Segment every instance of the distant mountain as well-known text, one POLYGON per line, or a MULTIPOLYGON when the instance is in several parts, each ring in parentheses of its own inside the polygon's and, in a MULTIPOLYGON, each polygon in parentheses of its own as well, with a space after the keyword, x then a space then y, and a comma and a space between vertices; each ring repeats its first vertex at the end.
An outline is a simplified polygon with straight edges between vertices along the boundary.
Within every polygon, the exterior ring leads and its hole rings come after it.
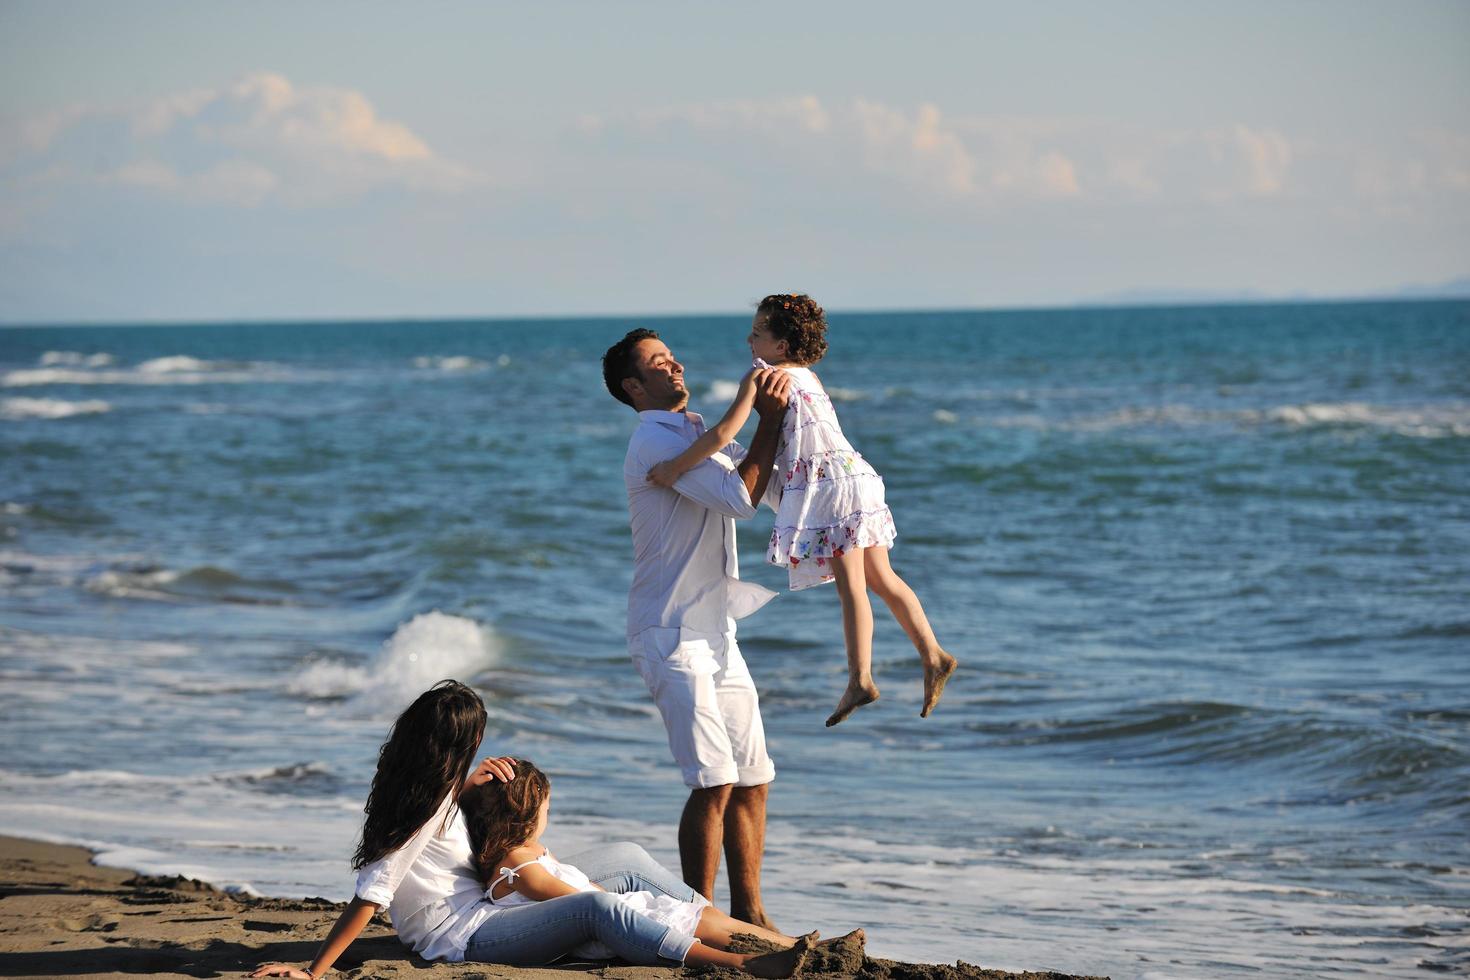
POLYGON ((1402 286, 1393 295, 1399 298, 1428 299, 1457 299, 1470 298, 1470 275, 1446 282, 1437 284, 1415 284, 1402 286))

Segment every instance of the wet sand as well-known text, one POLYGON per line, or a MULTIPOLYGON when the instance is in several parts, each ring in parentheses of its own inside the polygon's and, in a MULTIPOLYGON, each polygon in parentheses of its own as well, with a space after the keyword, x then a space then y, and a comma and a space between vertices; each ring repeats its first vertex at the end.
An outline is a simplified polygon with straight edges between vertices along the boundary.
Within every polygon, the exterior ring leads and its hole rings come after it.
MULTIPOLYGON (((143 974, 165 977, 236 977, 263 963, 282 962, 304 967, 343 906, 323 899, 260 899, 233 896, 191 879, 134 875, 131 871, 95 866, 86 849, 0 836, 0 977, 81 976, 116 979, 143 974)), ((606 965, 529 969, 478 963, 427 963, 399 944, 384 916, 380 915, 338 961, 333 975, 349 978, 412 977, 428 980, 567 980, 569 972, 616 980, 682 980, 687 972, 679 969, 606 965)), ((1009 973, 961 963, 953 965, 906 963, 867 957, 852 945, 816 949, 801 975, 832 980, 1099 980, 1049 972, 1009 973)), ((705 971, 700 975, 736 978, 741 974, 705 971)))

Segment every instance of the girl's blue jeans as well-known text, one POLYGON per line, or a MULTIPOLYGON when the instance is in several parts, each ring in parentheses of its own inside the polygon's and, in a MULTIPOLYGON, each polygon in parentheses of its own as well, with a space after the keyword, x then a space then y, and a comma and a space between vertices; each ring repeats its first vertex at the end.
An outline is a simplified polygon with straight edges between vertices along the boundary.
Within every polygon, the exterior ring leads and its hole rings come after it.
POLYGON ((651 858, 640 845, 622 842, 567 857, 566 862, 577 867, 607 892, 587 892, 497 911, 473 936, 465 948, 464 960, 530 967, 550 963, 587 941, 597 940, 609 947, 621 958, 638 965, 678 965, 689 951, 687 937, 671 936, 669 928, 629 908, 608 893, 650 891, 670 895, 682 901, 693 901, 695 891, 651 858))

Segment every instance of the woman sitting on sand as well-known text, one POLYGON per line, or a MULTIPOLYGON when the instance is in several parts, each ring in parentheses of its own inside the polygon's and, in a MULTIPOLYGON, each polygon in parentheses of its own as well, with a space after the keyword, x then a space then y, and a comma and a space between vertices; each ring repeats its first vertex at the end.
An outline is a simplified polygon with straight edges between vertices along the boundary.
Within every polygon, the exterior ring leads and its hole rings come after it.
MULTIPOLYGON (((426 960, 470 960, 526 966, 549 963, 594 940, 614 955, 637 965, 679 965, 682 945, 668 928, 606 893, 649 892, 690 903, 697 894, 635 844, 622 843, 573 857, 591 882, 604 889, 510 908, 499 907, 486 898, 457 801, 461 793, 494 780, 509 782, 517 779, 513 759, 489 758, 470 770, 485 730, 486 712, 479 695, 462 683, 445 680, 418 697, 398 718, 381 750, 366 807, 362 837, 353 862, 358 872, 356 893, 305 970, 278 963, 258 968, 251 977, 321 978, 384 905, 401 940, 426 960)), ((796 967, 798 956, 785 950, 739 964, 766 977, 788 976, 796 967)))

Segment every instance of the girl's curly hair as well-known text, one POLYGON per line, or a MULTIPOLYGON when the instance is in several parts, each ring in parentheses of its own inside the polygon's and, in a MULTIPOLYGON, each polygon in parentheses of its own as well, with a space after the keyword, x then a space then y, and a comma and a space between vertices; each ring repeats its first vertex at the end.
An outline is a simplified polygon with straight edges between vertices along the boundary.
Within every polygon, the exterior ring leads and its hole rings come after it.
POLYGON ((757 308, 757 315, 763 317, 767 328, 775 340, 786 340, 790 359, 799 365, 808 366, 819 361, 828 350, 825 335, 827 327, 823 308, 805 294, 772 294, 761 300, 757 308))
POLYGON ((508 782, 492 780, 462 792, 458 802, 464 817, 471 849, 481 881, 487 886, 495 879, 498 864, 511 850, 527 841, 535 830, 540 807, 549 794, 549 780, 543 772, 528 760, 515 759, 515 778, 508 782))

